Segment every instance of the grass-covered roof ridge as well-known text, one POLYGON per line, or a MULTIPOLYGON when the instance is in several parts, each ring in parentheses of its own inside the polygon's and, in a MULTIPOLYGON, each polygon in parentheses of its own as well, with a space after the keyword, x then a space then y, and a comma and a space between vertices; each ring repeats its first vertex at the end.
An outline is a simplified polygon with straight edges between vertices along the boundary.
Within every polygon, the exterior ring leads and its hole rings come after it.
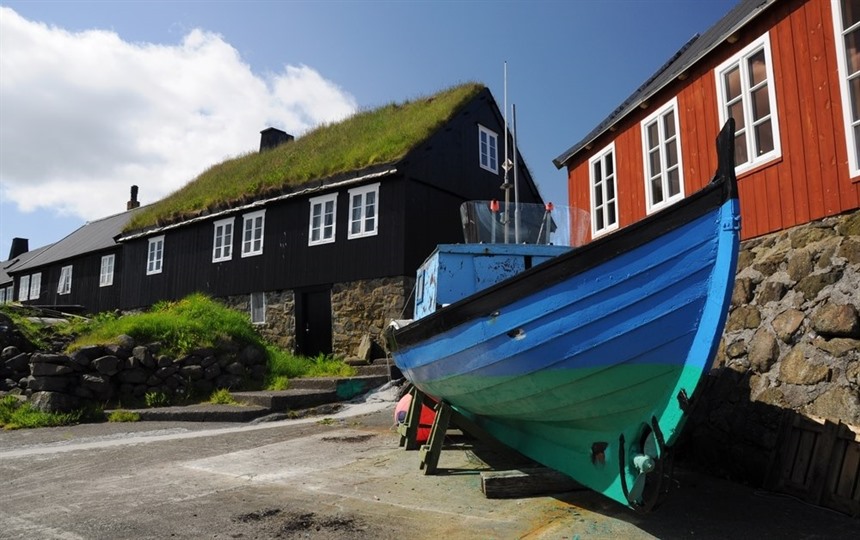
POLYGON ((338 123, 321 125, 293 141, 270 150, 245 154, 214 165, 183 187, 161 200, 143 209, 127 223, 124 232, 175 222, 283 192, 307 182, 397 161, 430 136, 446 122, 468 101, 485 87, 478 83, 467 83, 449 88, 431 96, 421 97, 401 103, 391 103, 373 110, 361 111, 338 123))

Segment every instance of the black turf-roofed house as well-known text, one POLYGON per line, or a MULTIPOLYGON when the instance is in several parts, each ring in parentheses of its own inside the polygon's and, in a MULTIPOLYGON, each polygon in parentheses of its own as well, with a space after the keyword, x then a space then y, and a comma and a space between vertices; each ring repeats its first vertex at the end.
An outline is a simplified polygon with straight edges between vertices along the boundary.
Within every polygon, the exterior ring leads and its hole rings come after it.
MULTIPOLYGON (((504 118, 488 89, 478 84, 464 84, 430 96, 357 114, 339 123, 322 126, 297 139, 271 128, 262 132, 261 151, 216 164, 180 190, 138 213, 117 238, 123 249, 121 304, 124 309, 139 308, 201 291, 249 313, 264 335, 302 354, 332 353, 350 357, 366 333, 376 340, 390 319, 410 314, 415 271, 437 244, 462 242, 459 205, 466 200, 502 198, 504 118)), ((540 203, 540 195, 521 157, 517 156, 520 201, 540 203)))
POLYGON ((74 313, 92 314, 119 309, 122 278, 122 246, 116 243, 114 239, 133 215, 141 209, 137 199, 137 188, 133 186, 131 199, 127 204, 128 211, 89 222, 54 244, 27 254, 24 261, 14 265, 9 271, 15 278, 14 299, 25 305, 48 307, 74 313))

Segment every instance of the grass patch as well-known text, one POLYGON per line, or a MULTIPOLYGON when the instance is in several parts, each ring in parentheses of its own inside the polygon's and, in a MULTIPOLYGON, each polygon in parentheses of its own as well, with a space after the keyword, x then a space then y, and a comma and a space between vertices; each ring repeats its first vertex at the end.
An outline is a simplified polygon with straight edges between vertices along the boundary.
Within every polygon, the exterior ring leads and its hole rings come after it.
POLYGON ((81 422, 98 416, 99 412, 94 409, 83 409, 66 413, 52 413, 40 411, 33 408, 29 403, 23 402, 14 396, 5 396, 0 401, 0 425, 3 429, 12 430, 26 428, 53 427, 77 424, 81 422))
POLYGON ((140 210, 125 227, 125 232, 163 224, 197 215, 206 210, 222 209, 246 201, 280 193, 290 186, 297 186, 309 181, 396 161, 429 137, 447 121, 469 100, 484 88, 482 84, 468 83, 447 89, 429 97, 422 97, 402 103, 392 103, 379 108, 358 113, 341 122, 320 126, 289 143, 264 152, 254 152, 216 164, 179 190, 154 204, 140 210))
POLYGON ((162 407, 166 407, 171 405, 171 399, 168 395, 163 392, 155 391, 149 391, 144 395, 145 402, 147 407, 151 408, 162 407))
POLYGON ((46 349, 49 345, 43 338, 43 326, 32 321, 28 318, 37 314, 34 310, 24 307, 0 304, 0 312, 8 316, 27 341, 34 345, 38 349, 46 349))
POLYGON ((221 341, 231 340, 242 345, 253 344, 262 345, 260 336, 256 332, 247 315, 231 309, 203 294, 195 293, 178 301, 157 303, 148 312, 116 317, 106 317, 94 319, 84 332, 69 347, 70 352, 88 345, 99 345, 115 343, 118 336, 125 334, 130 336, 140 343, 160 342, 165 353, 180 356, 198 348, 217 347, 221 341))
POLYGON ((113 410, 108 417, 108 422, 135 422, 140 421, 140 414, 132 411, 122 410, 113 410))
POLYGON ((234 405, 239 404, 234 398, 230 391, 226 389, 218 389, 213 392, 210 397, 209 403, 216 404, 234 405))
POLYGON ((269 371, 264 385, 267 390, 286 390, 289 386, 289 379, 307 377, 349 377, 355 375, 357 371, 354 367, 346 364, 336 357, 321 354, 313 358, 294 355, 273 347, 267 347, 269 371))

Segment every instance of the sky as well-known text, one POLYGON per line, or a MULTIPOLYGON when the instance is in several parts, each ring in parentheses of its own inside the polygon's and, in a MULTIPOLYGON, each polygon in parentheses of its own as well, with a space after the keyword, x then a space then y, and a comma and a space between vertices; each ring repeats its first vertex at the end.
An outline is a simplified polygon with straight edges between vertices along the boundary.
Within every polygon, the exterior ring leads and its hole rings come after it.
POLYGON ((459 83, 477 81, 489 87, 500 107, 516 108, 517 143, 545 201, 567 203, 566 174, 551 161, 584 137, 695 34, 702 33, 729 11, 738 0, 402 1, 161 1, 0 1, 0 261, 8 258, 12 237, 28 238, 31 250, 59 240, 87 222, 125 211, 131 185, 138 185, 141 204, 148 204, 172 193, 217 162, 259 149, 259 132, 272 125, 298 137, 318 124, 338 121, 355 112, 429 95, 459 83))

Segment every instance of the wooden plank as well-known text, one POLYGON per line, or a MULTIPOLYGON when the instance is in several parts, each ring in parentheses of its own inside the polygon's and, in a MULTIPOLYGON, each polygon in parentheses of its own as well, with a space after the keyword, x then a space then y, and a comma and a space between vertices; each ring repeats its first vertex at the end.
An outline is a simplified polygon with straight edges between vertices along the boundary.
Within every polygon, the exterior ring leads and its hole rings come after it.
POLYGON ((481 490, 487 498, 492 499, 531 497, 587 489, 587 488, 570 477, 558 471, 547 468, 529 468, 527 469, 500 471, 485 471, 481 473, 481 490))
POLYGON ((450 406, 440 401, 435 408, 436 414, 428 443, 422 446, 420 450, 421 461, 419 467, 423 471, 425 475, 431 475, 436 472, 440 455, 449 424, 452 410, 450 406))
POLYGON ((801 434, 797 454, 792 467, 792 472, 790 480, 795 486, 805 489, 808 487, 810 465, 818 438, 818 434, 812 431, 804 430, 801 434))

